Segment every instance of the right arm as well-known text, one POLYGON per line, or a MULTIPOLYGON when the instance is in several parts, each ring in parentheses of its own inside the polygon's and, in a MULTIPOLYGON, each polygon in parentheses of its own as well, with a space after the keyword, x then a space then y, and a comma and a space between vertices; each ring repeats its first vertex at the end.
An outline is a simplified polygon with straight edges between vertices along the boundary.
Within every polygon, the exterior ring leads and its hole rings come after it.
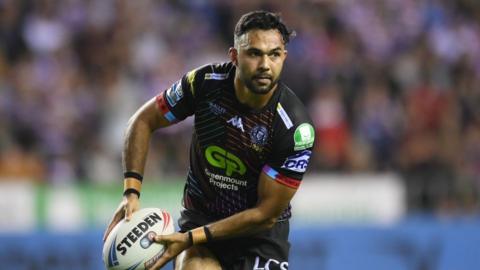
MULTIPOLYGON (((125 133, 124 146, 122 158, 122 163, 124 172, 134 172, 140 175, 143 175, 145 165, 147 156, 150 139, 153 132, 159 128, 166 127, 172 124, 163 116, 157 105, 156 98, 152 98, 143 105, 130 119, 125 133)), ((138 196, 134 193, 129 193, 124 195, 122 200, 115 212, 110 223, 105 232, 103 239, 105 241, 108 235, 115 225, 125 217, 127 221, 130 220, 132 213, 139 209, 140 205, 138 196)), ((132 177, 126 177, 124 180, 124 190, 131 188, 141 192, 141 181, 132 177)))
POLYGON ((150 141, 152 133, 157 129, 169 126, 176 122, 181 121, 194 113, 194 92, 195 86, 201 83, 199 79, 203 79, 203 73, 198 73, 194 70, 185 75, 178 81, 165 91, 148 101, 130 118, 125 134, 122 162, 124 173, 124 194, 123 199, 116 211, 104 235, 104 241, 115 225, 125 217, 127 221, 130 220, 131 214, 140 208, 139 200, 139 196, 141 189, 141 181, 145 166, 150 141))
POLYGON ((163 115, 160 111, 156 103, 156 98, 153 98, 145 103, 129 120, 125 135, 122 159, 123 168, 124 172, 132 171, 143 175, 151 134, 159 128, 168 126, 171 124, 163 115))

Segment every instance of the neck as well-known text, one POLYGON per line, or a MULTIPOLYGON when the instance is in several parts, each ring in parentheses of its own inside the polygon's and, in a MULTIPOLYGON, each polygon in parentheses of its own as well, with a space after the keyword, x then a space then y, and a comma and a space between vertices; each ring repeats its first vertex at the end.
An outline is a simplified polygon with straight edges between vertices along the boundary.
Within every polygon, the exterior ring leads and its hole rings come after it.
POLYGON ((258 94, 254 93, 250 90, 241 82, 239 78, 235 77, 234 84, 234 88, 236 96, 240 103, 254 109, 260 109, 264 107, 269 101, 272 96, 278 85, 274 86, 274 88, 266 94, 258 94))

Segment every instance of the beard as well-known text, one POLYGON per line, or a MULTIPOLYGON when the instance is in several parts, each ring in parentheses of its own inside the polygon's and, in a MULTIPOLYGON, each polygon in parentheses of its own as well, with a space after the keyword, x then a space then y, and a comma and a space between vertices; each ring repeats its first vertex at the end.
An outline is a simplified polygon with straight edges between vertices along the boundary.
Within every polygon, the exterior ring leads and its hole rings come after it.
POLYGON ((270 76, 268 79, 269 83, 262 83, 257 80, 258 76, 259 75, 255 75, 249 78, 245 78, 241 75, 241 79, 245 86, 251 91, 256 94, 263 95, 267 94, 278 84, 279 78, 274 78, 270 76))

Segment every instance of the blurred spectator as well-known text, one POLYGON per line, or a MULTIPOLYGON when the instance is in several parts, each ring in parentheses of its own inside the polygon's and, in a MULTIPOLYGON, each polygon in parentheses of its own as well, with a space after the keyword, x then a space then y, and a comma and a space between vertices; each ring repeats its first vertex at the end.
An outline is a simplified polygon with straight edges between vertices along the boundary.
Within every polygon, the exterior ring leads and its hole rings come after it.
POLYGON ((399 138, 402 134, 404 112, 400 100, 392 98, 385 78, 373 78, 366 83, 365 92, 361 97, 357 99, 355 114, 356 114, 356 130, 357 134, 366 145, 370 146, 373 157, 373 163, 376 167, 372 169, 383 171, 393 169, 396 161, 395 156, 399 149, 399 138))
POLYGON ((341 93, 335 84, 330 84, 317 91, 310 105, 312 109, 310 113, 316 130, 316 139, 315 150, 318 154, 316 158, 320 163, 312 165, 319 165, 320 168, 330 170, 341 170, 346 163, 347 153, 347 149, 350 133, 341 97, 341 93))

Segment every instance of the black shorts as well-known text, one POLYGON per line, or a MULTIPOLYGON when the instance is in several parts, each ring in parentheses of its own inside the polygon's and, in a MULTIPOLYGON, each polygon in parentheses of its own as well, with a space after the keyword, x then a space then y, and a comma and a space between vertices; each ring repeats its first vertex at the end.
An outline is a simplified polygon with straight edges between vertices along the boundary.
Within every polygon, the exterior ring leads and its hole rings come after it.
MULTIPOLYGON (((225 240, 219 240, 201 245, 207 247, 218 259, 224 270, 284 270, 288 269, 288 259, 290 244, 288 240, 289 230, 289 220, 278 221, 270 230, 250 236, 238 238, 233 238, 225 240)), ((182 210, 180 218, 178 222, 182 233, 195 228, 210 223, 208 219, 199 213, 191 210, 182 210)))

